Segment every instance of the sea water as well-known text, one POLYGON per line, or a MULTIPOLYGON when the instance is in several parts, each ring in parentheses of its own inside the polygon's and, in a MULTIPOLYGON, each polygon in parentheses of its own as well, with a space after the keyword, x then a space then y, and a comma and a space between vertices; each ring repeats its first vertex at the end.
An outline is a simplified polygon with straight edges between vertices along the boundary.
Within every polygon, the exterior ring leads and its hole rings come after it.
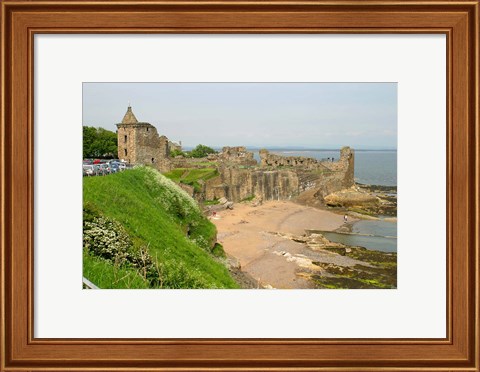
POLYGON ((344 234, 332 232, 321 232, 325 237, 331 241, 336 243, 340 243, 351 246, 358 246, 373 250, 388 252, 397 252, 397 237, 368 236, 351 234, 344 234))
MULTIPOLYGON (((355 222, 352 226, 351 234, 346 234, 331 232, 321 232, 330 240, 336 242, 354 246, 361 246, 369 249, 389 252, 393 252, 397 251, 397 222, 378 220, 362 220, 355 222)), ((397 186, 397 150, 355 150, 354 172, 355 182, 370 185, 397 186)), ((280 149, 271 149, 271 153, 283 156, 300 156, 313 158, 319 160, 333 159, 335 161, 339 159, 340 155, 340 151, 327 150, 302 150, 280 149)), ((259 156, 258 151, 254 153, 255 160, 259 161, 259 156)))
POLYGON ((397 226, 396 222, 386 221, 382 220, 363 220, 353 223, 351 233, 342 233, 322 231, 321 233, 328 239, 333 242, 340 243, 352 246, 360 246, 368 249, 389 252, 397 252, 397 226))

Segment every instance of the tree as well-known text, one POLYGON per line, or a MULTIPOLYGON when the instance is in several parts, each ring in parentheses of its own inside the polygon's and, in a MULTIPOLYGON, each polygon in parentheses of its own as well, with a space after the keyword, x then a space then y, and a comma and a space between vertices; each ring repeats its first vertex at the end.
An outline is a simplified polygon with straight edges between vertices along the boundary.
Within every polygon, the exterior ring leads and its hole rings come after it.
POLYGON ((209 154, 217 153, 216 152, 216 151, 209 147, 201 144, 199 144, 190 152, 190 156, 194 158, 201 158, 205 157, 209 154))
POLYGON ((118 152, 117 139, 117 133, 101 128, 83 126, 83 158, 112 158, 116 157, 118 152))

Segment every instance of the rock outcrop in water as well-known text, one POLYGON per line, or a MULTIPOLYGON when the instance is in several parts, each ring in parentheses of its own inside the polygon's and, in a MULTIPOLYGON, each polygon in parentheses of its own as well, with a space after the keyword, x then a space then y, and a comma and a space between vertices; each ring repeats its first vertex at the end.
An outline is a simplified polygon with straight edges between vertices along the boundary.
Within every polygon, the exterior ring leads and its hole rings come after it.
POLYGON ((396 216, 397 210, 397 204, 396 187, 368 185, 355 185, 350 188, 341 190, 330 194, 324 197, 325 204, 330 207, 337 207, 345 209, 357 214, 353 216, 362 218, 369 215, 377 215, 396 216))
POLYGON ((339 207, 337 206, 346 207, 369 207, 376 208, 380 203, 380 199, 374 195, 370 193, 360 191, 354 188, 350 188, 335 192, 328 195, 324 198, 325 202, 328 206, 339 207))

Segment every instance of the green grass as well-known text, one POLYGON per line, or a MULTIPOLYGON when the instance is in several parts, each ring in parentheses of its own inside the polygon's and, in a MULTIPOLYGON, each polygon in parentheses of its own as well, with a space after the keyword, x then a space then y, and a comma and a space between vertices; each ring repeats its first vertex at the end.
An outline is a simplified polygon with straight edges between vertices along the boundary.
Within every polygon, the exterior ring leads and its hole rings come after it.
POLYGON ((164 173, 164 176, 176 182, 179 182, 182 177, 183 174, 186 173, 186 169, 184 168, 178 168, 168 172, 164 173))
POLYGON ((164 176, 170 179, 175 182, 180 183, 186 184, 194 187, 194 191, 200 192, 202 187, 199 181, 205 181, 218 176, 219 174, 217 168, 199 168, 201 169, 193 168, 178 168, 168 172, 164 173, 164 176))
MULTIPOLYGON (((83 182, 83 200, 96 208, 100 213, 121 223, 136 247, 148 247, 150 255, 158 260, 163 279, 159 287, 168 288, 238 288, 237 283, 233 280, 225 266, 216 260, 212 253, 216 238, 216 228, 202 213, 195 201, 176 185, 151 168, 141 167, 135 169, 103 177, 84 177, 83 182)), ((86 277, 96 284, 93 279, 86 277)))
POLYGON ((219 257, 226 258, 226 254, 224 250, 222 245, 219 243, 215 243, 214 248, 213 246, 212 252, 215 256, 219 257))
POLYGON ((183 176, 183 180, 188 182, 202 180, 207 180, 215 177, 219 175, 217 169, 213 168, 202 168, 200 169, 191 169, 187 170, 187 173, 183 176))
POLYGON ((136 289, 149 288, 149 283, 135 270, 130 268, 116 267, 107 261, 105 260, 84 252, 83 257, 83 276, 101 289, 107 288, 114 289, 136 289))

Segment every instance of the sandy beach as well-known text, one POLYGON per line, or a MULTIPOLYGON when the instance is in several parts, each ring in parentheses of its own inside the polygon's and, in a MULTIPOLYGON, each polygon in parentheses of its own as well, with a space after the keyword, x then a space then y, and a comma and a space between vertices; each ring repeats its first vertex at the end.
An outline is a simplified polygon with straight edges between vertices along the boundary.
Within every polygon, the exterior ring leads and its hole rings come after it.
POLYGON ((288 288, 311 288, 312 284, 301 276, 302 268, 307 270, 313 260, 325 262, 331 261, 328 253, 311 251, 304 243, 294 241, 283 236, 288 234, 303 235, 306 229, 330 231, 337 229, 344 224, 343 216, 332 212, 311 207, 300 205, 290 201, 270 201, 255 207, 249 204, 235 204, 234 209, 219 212, 216 217, 210 219, 218 228, 218 240, 223 246, 228 255, 234 257, 240 261, 242 271, 246 272, 256 279, 259 287, 288 288))

